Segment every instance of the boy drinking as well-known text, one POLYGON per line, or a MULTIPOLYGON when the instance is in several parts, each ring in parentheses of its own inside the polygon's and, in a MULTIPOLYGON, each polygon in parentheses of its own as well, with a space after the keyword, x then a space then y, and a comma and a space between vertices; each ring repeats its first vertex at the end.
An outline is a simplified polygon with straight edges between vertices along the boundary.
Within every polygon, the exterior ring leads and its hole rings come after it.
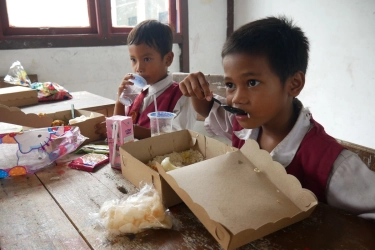
MULTIPOLYGON (((147 81, 147 85, 134 101, 130 107, 126 107, 117 99, 114 111, 114 115, 127 115, 132 116, 135 125, 134 130, 135 138, 142 139, 150 136, 150 121, 147 114, 155 111, 154 97, 156 99, 158 111, 167 111, 177 114, 173 121, 173 130, 190 129, 194 126, 196 114, 191 104, 190 99, 182 95, 178 83, 173 82, 172 76, 168 71, 168 67, 172 64, 174 56, 172 51, 173 35, 171 28, 167 25, 155 20, 145 20, 133 28, 128 37, 127 41, 133 72, 141 76, 147 81)), ((123 89, 132 84, 129 80, 135 77, 131 74, 126 74, 118 88, 118 97, 122 93, 123 89)))
POLYGON ((270 17, 243 25, 228 38, 222 50, 222 59, 226 89, 226 104, 241 109, 243 113, 234 114, 227 112, 218 104, 213 102, 208 83, 201 72, 191 74, 180 83, 180 89, 185 96, 191 97, 194 109, 201 115, 206 118, 205 123, 206 130, 210 133, 223 136, 232 139, 233 146, 240 148, 248 138, 256 140, 261 148, 269 152, 274 160, 282 164, 288 173, 296 176, 304 187, 314 192, 318 200, 359 215, 364 218, 375 219, 375 174, 360 159, 357 155, 344 148, 333 138, 324 132, 324 128, 314 120, 309 110, 296 98, 303 89, 308 61, 309 42, 300 28, 295 26, 284 17, 278 18, 270 17))

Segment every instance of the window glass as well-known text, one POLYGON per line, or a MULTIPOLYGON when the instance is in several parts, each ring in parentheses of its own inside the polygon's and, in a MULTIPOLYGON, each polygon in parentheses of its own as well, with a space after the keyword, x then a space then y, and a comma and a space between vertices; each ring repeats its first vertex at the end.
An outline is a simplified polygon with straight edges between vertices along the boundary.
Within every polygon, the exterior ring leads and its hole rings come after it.
POLYGON ((90 27, 87 0, 6 0, 9 23, 9 27, 85 27, 90 27))
POLYGON ((155 19, 160 21, 164 23, 168 23, 168 16, 169 0, 111 0, 111 9, 112 23, 112 27, 132 27, 143 21, 147 19, 155 19))

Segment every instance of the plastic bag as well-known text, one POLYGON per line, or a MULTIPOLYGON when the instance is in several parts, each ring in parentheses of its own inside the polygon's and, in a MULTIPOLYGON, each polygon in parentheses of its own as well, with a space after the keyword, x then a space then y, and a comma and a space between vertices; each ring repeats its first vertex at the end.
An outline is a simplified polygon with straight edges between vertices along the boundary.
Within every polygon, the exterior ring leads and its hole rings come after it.
POLYGON ((139 192, 130 196, 125 200, 114 200, 105 202, 100 209, 99 216, 101 222, 106 229, 111 233, 116 235, 121 234, 133 234, 138 233, 146 229, 155 228, 166 228, 170 229, 172 226, 172 220, 170 215, 165 210, 160 196, 153 186, 148 183, 141 188, 139 192))
POLYGON ((0 134, 0 178, 10 177, 19 175, 30 174, 52 163, 57 159, 67 154, 76 150, 87 138, 80 134, 79 127, 71 126, 62 126, 60 127, 54 127, 35 129, 23 132, 0 134))
POLYGON ((72 95, 63 87, 57 83, 51 82, 35 82, 30 85, 31 89, 36 89, 38 93, 38 102, 57 100, 65 100, 72 99, 72 95))
POLYGON ((26 72, 23 67, 19 61, 17 61, 13 63, 10 68, 7 75, 4 77, 4 81, 11 84, 25 86, 30 86, 31 82, 26 72))

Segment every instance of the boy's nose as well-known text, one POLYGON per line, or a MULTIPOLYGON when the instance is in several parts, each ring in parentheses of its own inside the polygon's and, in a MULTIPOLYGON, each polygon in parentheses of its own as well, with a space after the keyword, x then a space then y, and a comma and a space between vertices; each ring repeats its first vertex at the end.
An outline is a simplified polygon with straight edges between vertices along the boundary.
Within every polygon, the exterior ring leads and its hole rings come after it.
POLYGON ((246 97, 245 97, 246 95, 244 91, 245 90, 237 89, 236 89, 232 96, 232 101, 233 105, 234 103, 238 104, 242 104, 246 102, 246 97))
POLYGON ((143 68, 141 64, 139 62, 136 66, 136 73, 142 73, 143 72, 143 68))

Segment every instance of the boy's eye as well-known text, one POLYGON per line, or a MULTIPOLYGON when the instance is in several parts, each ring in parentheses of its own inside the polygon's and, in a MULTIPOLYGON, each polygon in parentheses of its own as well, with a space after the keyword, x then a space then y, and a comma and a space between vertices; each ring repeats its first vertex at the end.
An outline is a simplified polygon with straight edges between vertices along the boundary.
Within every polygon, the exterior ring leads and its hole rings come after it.
POLYGON ((248 87, 253 87, 257 86, 260 82, 256 80, 249 80, 248 83, 248 87))
POLYGON ((232 83, 230 82, 226 82, 228 83, 225 83, 225 87, 228 89, 231 89, 235 87, 236 86, 232 83))
POLYGON ((151 60, 151 58, 145 58, 144 61, 147 62, 151 60))
POLYGON ((133 58, 130 58, 131 62, 135 63, 133 62, 137 61, 133 58))

